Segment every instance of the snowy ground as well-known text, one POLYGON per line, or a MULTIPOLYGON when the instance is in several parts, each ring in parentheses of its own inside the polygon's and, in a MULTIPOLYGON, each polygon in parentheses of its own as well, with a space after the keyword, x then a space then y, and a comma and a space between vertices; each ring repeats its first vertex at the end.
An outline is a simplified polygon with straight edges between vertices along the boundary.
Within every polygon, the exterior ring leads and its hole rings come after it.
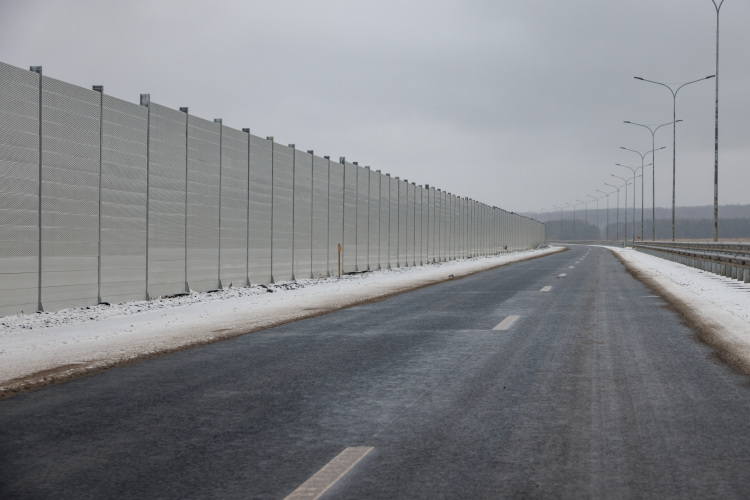
MULTIPOLYGON (((237 288, 210 293, 194 293, 184 297, 70 309, 57 312, 0 317, 0 397, 142 359, 223 339, 302 318, 314 316, 352 305, 380 299, 398 293, 495 267, 564 250, 559 247, 415 267, 382 270, 349 276, 237 288)), ((750 285, 680 265, 629 249, 610 248, 642 279, 652 285, 698 327, 710 331, 714 336, 713 345, 745 360, 745 367, 750 367, 750 285)))

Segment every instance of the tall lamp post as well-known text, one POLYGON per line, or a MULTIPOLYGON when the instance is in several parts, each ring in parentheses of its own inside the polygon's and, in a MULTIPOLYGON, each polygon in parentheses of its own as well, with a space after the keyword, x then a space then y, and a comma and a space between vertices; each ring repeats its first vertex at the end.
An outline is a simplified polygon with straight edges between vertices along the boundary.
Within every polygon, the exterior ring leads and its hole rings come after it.
POLYGON ((636 183, 636 172, 644 168, 643 166, 639 167, 634 167, 623 165, 618 163, 614 165, 630 169, 633 173, 633 195, 632 218, 632 237, 633 244, 635 240, 635 231, 636 223, 635 215, 636 183))
MULTIPOLYGON (((598 231, 600 231, 599 228, 599 209, 598 204, 599 198, 597 198, 591 195, 587 195, 588 197, 593 199, 596 203, 597 208, 596 211, 596 220, 597 218, 596 226, 598 231)), ((599 239, 601 239, 601 235, 599 232, 599 239)))
POLYGON ((718 4, 716 0, 712 0, 716 10, 716 62, 715 113, 715 159, 714 192, 714 228, 713 241, 718 242, 718 157, 719 151, 718 147, 719 141, 719 19, 720 9, 724 0, 720 0, 718 4))
MULTIPOLYGON (((603 183, 606 185, 614 188, 617 192, 617 198, 616 219, 616 241, 619 241, 619 205, 620 189, 627 186, 630 182, 626 180, 624 185, 619 187, 608 183, 603 183)), ((626 193, 625 199, 627 199, 627 195, 626 193)), ((625 212, 626 214, 626 209, 625 212)))
MULTIPOLYGON (((644 163, 646 154, 652 153, 652 176, 655 180, 654 166, 655 162, 655 151, 667 148, 666 147, 656 148, 658 149, 653 149, 644 153, 639 152, 639 151, 623 147, 619 147, 622 149, 628 151, 633 152, 637 154, 641 157, 643 170, 642 174, 645 180, 645 167, 644 163)), ((644 227, 643 229, 644 211, 644 182, 642 182, 642 192, 641 229, 641 236, 643 240, 645 240, 644 227)), ((653 205, 653 199, 652 202, 653 205)))
POLYGON ((563 224, 563 211, 562 213, 563 207, 561 206, 553 206, 553 209, 559 209, 560 211, 560 239, 562 242, 562 238, 563 234, 562 232, 563 224))
POLYGON ((672 241, 675 241, 675 189, 676 167, 676 97, 679 90, 687 85, 716 77, 716 75, 709 75, 709 76, 696 80, 685 83, 674 89, 670 86, 664 83, 648 80, 641 77, 634 77, 635 79, 659 85, 668 89, 673 96, 673 173, 672 206, 672 241))
POLYGON ((606 221, 606 240, 609 241, 609 233, 608 235, 609 227, 609 195, 613 193, 608 193, 597 189, 596 191, 605 195, 607 199, 606 221))
MULTIPOLYGON (((585 208, 585 224, 588 225, 587 214, 587 205, 588 201, 585 201, 577 199, 576 200, 579 204, 583 204, 585 208)), ((584 232, 584 237, 585 235, 585 230, 584 232)))
MULTIPOLYGON (((611 176, 621 180, 624 184, 621 186, 625 188, 625 196, 623 204, 625 212, 625 222, 624 231, 625 241, 629 240, 628 239, 628 186, 630 185, 630 181, 624 177, 620 177, 619 175, 609 174, 611 176)), ((618 201, 621 195, 617 195, 618 201)), ((632 187, 635 189, 635 186, 632 187)))
MULTIPOLYGON (((655 156, 652 156, 652 222, 653 220, 652 229, 652 240, 655 241, 655 156)), ((624 121, 624 123, 629 124, 640 126, 646 128, 651 132, 652 136, 652 151, 654 151, 655 145, 655 133, 658 129, 662 127, 670 124, 682 122, 684 120, 677 120, 674 122, 668 122, 664 124, 651 128, 650 126, 633 122, 628 121, 624 121)))

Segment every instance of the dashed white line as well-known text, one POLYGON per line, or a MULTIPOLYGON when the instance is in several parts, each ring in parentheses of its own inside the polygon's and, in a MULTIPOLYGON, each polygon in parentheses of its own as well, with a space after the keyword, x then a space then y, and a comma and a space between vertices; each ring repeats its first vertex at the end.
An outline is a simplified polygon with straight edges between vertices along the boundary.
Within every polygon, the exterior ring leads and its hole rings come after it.
POLYGON ((563 278, 567 276, 567 273, 560 273, 562 274, 558 275, 559 278, 563 278))
POLYGON ((542 292, 547 292, 551 290, 552 288, 552 286, 545 286, 539 291, 542 292))
POLYGON ((321 469, 285 498, 288 500, 297 500, 301 499, 310 500, 318 499, 322 495, 345 475, 374 448, 370 447, 363 447, 349 447, 344 450, 321 469))
POLYGON ((519 317, 518 315, 510 315, 492 329, 494 330, 501 331, 508 330, 512 325, 519 317))
POLYGON ((567 268, 572 269, 576 266, 570 266, 567 268))

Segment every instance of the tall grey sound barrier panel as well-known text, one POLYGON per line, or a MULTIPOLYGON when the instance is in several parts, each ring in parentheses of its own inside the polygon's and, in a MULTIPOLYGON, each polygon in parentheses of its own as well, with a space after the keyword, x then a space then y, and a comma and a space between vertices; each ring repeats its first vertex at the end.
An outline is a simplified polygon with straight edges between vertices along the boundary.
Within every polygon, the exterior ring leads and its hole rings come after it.
POLYGON ((397 178, 389 177, 389 238, 389 263, 391 268, 396 268, 400 266, 398 251, 399 243, 399 186, 400 182, 397 178))
POLYGON ((273 147, 273 240, 272 244, 273 254, 273 261, 272 274, 274 282, 292 280, 293 210, 293 149, 274 142, 273 147))
POLYGON ((39 197, 39 75, 0 62, 0 166, 0 315, 37 311, 38 302, 39 197))
POLYGON ((149 106, 149 181, 148 194, 149 198, 148 229, 148 295, 154 297, 185 292, 187 283, 186 268, 186 206, 187 142, 186 138, 187 114, 151 102, 149 106))
POLYGON ((429 213, 428 209, 427 198, 430 194, 430 190, 424 187, 423 186, 422 191, 421 205, 422 223, 421 227, 422 229, 422 264, 427 264, 430 260, 427 252, 429 245, 429 241, 427 237, 429 233, 429 213))
POLYGON ((344 208, 343 207, 344 202, 343 198, 344 190, 344 165, 336 161, 328 160, 329 164, 329 191, 330 195, 329 216, 329 252, 328 256, 329 260, 329 272, 331 276, 338 276, 339 254, 338 249, 339 245, 343 245, 344 208))
POLYGON ((422 257, 422 186, 414 186, 414 213, 413 217, 414 221, 414 266, 420 266, 424 264, 424 260, 422 257))
POLYGON ((330 203, 329 190, 329 160, 312 155, 312 275, 316 278, 329 276, 329 254, 333 249, 329 245, 329 207, 330 203))
POLYGON ((369 169, 361 167, 357 167, 357 229, 356 234, 357 242, 356 246, 357 252, 357 268, 360 272, 368 270, 368 253, 369 245, 368 241, 369 237, 369 219, 368 215, 369 205, 369 189, 368 185, 369 169))
POLYGON ((380 195, 379 191, 380 179, 380 173, 369 169, 367 170, 368 180, 368 193, 369 197, 368 218, 368 269, 376 270, 380 268, 378 249, 380 234, 380 195))
POLYGON ((416 228, 414 214, 415 216, 415 208, 414 204, 415 198, 415 185, 405 181, 406 193, 406 261, 408 266, 415 266, 415 253, 416 249, 415 244, 416 239, 415 234, 416 228))
POLYGON ((313 158, 311 154, 298 150, 294 150, 294 175, 294 239, 293 243, 294 253, 294 265, 293 274, 295 279, 308 279, 312 277, 312 218, 313 214, 312 205, 312 183, 313 179, 312 164, 313 158))
POLYGON ((72 306, 96 304, 98 283, 98 250, 100 99, 99 93, 47 77, 42 77, 42 167, 42 306, 54 310, 72 306))
POLYGON ((222 287, 235 286, 245 286, 248 281, 248 194, 249 190, 248 179, 248 134, 222 125, 221 130, 221 169, 220 250, 220 279, 222 287))
POLYGON ((379 264, 382 269, 390 268, 390 175, 381 174, 379 181, 379 193, 380 197, 379 216, 379 235, 378 256, 379 264))
POLYGON ((101 169, 101 280, 100 297, 102 301, 112 303, 146 299, 146 195, 148 179, 147 158, 148 111, 145 107, 126 102, 103 94, 101 169))
POLYGON ((272 282, 271 271, 272 255, 271 251, 272 235, 272 207, 273 145, 272 141, 248 134, 250 139, 249 204, 250 218, 248 222, 248 235, 249 245, 248 250, 249 260, 248 264, 250 284, 267 283, 272 282))
POLYGON ((400 267, 407 267, 408 265, 406 257, 407 241, 407 216, 408 212, 407 197, 407 189, 408 183, 401 179, 398 182, 398 186, 397 190, 398 194, 398 250, 398 262, 400 267))
POLYGON ((217 289, 219 285, 218 271, 219 267, 219 253, 220 159, 220 125, 189 114, 188 121, 187 232, 188 284, 191 290, 202 291, 217 289))
POLYGON ((344 230, 342 248, 342 272, 345 273, 357 271, 356 265, 357 245, 356 235, 357 225, 357 166, 349 162, 344 162, 344 230))

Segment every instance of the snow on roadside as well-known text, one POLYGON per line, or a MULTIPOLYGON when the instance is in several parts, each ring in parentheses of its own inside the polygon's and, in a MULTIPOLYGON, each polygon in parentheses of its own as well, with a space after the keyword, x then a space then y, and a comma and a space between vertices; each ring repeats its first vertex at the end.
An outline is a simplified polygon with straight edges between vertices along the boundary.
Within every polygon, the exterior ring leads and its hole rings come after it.
POLYGON ((702 331, 703 339, 720 350, 726 361, 745 372, 750 371, 750 284, 697 269, 630 249, 608 247, 628 265, 636 269, 640 277, 655 284, 671 303, 679 305, 678 310, 690 320, 702 331))
POLYGON ((556 247, 432 264, 424 266, 380 270, 337 278, 315 279, 230 289, 207 293, 192 293, 183 297, 74 308, 59 311, 0 317, 0 395, 70 378, 145 357, 218 340, 388 296, 397 293, 510 263, 537 257, 564 250, 556 247))

